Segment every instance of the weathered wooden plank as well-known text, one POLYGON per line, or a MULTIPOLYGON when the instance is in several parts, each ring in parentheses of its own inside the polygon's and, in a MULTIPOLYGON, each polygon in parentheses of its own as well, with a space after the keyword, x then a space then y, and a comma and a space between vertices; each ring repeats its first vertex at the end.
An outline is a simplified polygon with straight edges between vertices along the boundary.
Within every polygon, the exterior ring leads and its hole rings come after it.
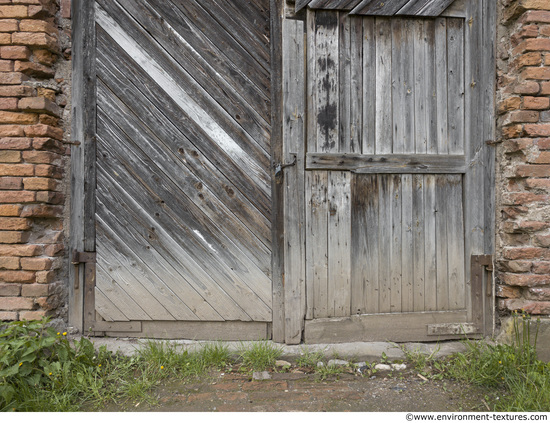
POLYGON ((378 311, 381 313, 391 313, 391 272, 392 264, 391 260, 392 218, 393 179, 391 175, 378 175, 379 193, 379 198, 378 202, 379 206, 378 251, 378 287, 379 291, 378 300, 378 311))
POLYGON ((463 339, 463 335, 451 335, 447 334, 436 336, 428 336, 428 325, 448 323, 468 323, 466 312, 456 312, 406 313, 396 314, 368 315, 353 316, 345 318, 328 318, 306 321, 305 330, 305 343, 310 344, 348 342, 362 342, 377 341, 381 339, 396 342, 410 342, 435 341, 449 339, 463 339))
POLYGON ((424 271, 424 311, 433 311, 437 310, 437 251, 436 222, 438 213, 436 199, 436 175, 424 175, 424 258, 425 262, 424 271))
MULTIPOLYGON (((150 260, 149 265, 154 266, 156 274, 179 291, 178 295, 183 295, 186 290, 186 280, 191 286, 208 303, 206 304, 189 293, 188 299, 194 302, 198 313, 207 313, 210 306, 226 320, 250 320, 250 318, 230 295, 231 291, 225 288, 225 278, 214 281, 210 275, 212 266, 206 266, 197 259, 194 254, 188 247, 190 241, 182 241, 180 236, 173 231, 169 234, 163 227, 139 206, 127 193, 128 189, 123 189, 115 180, 115 174, 109 169, 107 165, 102 163, 104 170, 100 167, 104 184, 109 187, 110 192, 117 195, 120 201, 113 205, 113 210, 105 210, 104 214, 108 212, 113 216, 111 218, 121 223, 116 227, 129 245, 145 259, 150 260), (148 249, 144 242, 145 238, 155 249, 148 249), (149 256, 144 255, 144 250, 150 251, 149 256), (175 280, 182 287, 174 287, 175 280)), ((141 201, 141 205, 145 206, 146 201, 141 201)), ((153 211, 161 209, 157 206, 153 211)))
POLYGON ((304 177, 305 125, 304 121, 305 111, 305 94, 304 31, 303 22, 295 20, 284 20, 282 25, 283 33, 283 60, 282 64, 283 68, 282 80, 283 84, 283 158, 286 163, 296 162, 294 166, 290 166, 282 170, 284 177, 285 188, 284 192, 285 216, 284 231, 285 235, 284 246, 284 271, 285 285, 284 289, 285 307, 285 341, 288 345, 301 343, 304 317, 306 312, 305 261, 305 242, 304 225, 305 221, 304 200, 304 177))
POLYGON ((414 0, 409 2, 397 12, 397 15, 408 15, 417 16, 434 17, 438 16, 446 10, 447 8, 454 0, 414 0))
MULTIPOLYGON (((72 104, 75 106, 71 124, 71 133, 74 140, 79 140, 83 144, 71 147, 71 200, 70 251, 69 256, 73 250, 94 251, 94 198, 93 185, 86 182, 94 179, 95 144, 93 140, 95 133, 95 99, 94 95, 95 83, 95 51, 93 47, 95 43, 95 23, 93 2, 76 0, 73 5, 75 9, 72 16, 74 28, 73 41, 73 63, 72 104)), ((69 306, 68 317, 71 325, 82 331, 85 299, 83 278, 84 272, 84 264, 76 266, 69 266, 68 273, 69 282, 68 289, 68 298, 69 306), (73 282, 77 276, 77 271, 79 280, 76 287, 73 282)), ((69 262, 73 260, 70 256, 69 262)))
MULTIPOLYGON (((208 94, 230 115, 235 118, 234 123, 242 126, 261 146, 265 150, 269 150, 269 108, 268 93, 262 92, 243 74, 244 69, 240 69, 228 60, 220 60, 219 56, 223 53, 209 40, 193 27, 192 23, 174 14, 172 2, 157 3, 163 6, 158 13, 150 3, 121 0, 120 5, 135 18, 163 48, 167 50, 180 66, 193 77, 208 94)), ((256 69, 248 69, 251 74, 256 69)))
POLYGON ((464 154, 464 92, 465 88, 464 71, 464 54, 463 19, 447 19, 447 26, 448 78, 448 122, 449 154, 464 154))
POLYGON ((400 10, 406 4, 411 1, 417 1, 415 0, 395 0, 391 1, 369 0, 362 0, 351 12, 351 14, 367 15, 378 16, 392 16, 400 10))
POLYGON ((307 6, 312 0, 296 0, 295 6, 295 10, 296 14, 298 12, 307 6))
POLYGON ((414 81, 415 77, 412 23, 410 20, 400 19, 392 19, 392 77, 394 82, 392 86, 393 126, 393 153, 415 153, 414 138, 412 135, 415 131, 414 100, 415 100, 414 81))
POLYGON ((464 309, 466 305, 465 297, 466 293, 466 289, 464 253, 464 239, 463 210, 462 177, 453 175, 447 177, 447 181, 448 187, 447 191, 448 195, 446 203, 446 214, 448 249, 448 276, 447 278, 449 286, 449 309, 454 310, 464 309))
MULTIPOLYGON (((216 146, 208 143, 201 145, 201 140, 205 140, 205 135, 190 123, 186 125, 171 123, 185 121, 178 106, 165 97, 159 97, 154 83, 143 73, 128 65, 131 60, 120 60, 118 64, 107 51, 108 39, 104 32, 98 29, 98 71, 102 80, 108 85, 111 91, 130 105, 138 119, 130 112, 120 112, 127 107, 119 103, 111 112, 120 121, 119 125, 126 126, 126 131, 153 133, 159 141, 159 147, 168 149, 181 165, 190 169, 204 185, 214 192, 219 199, 266 245, 270 246, 270 222, 263 212, 257 213, 258 207, 254 200, 250 201, 245 195, 244 185, 239 184, 240 177, 233 176, 230 181, 224 174, 232 175, 231 163, 227 160, 223 160, 224 156, 216 146), (205 154, 200 151, 195 144, 200 145, 205 154), (143 81, 137 86, 132 81, 143 81), (243 193, 236 186, 242 186, 243 193), (194 145, 189 139, 193 139, 194 145)), ((125 54, 114 45, 109 49, 120 58, 126 59, 125 54)))
POLYGON ((437 135, 437 110, 436 87, 436 67, 435 46, 436 42, 435 37, 435 21, 431 19, 425 19, 424 32, 425 67, 424 71, 425 77, 426 95, 426 122, 427 144, 427 154, 438 154, 437 135))
MULTIPOLYGON (((150 228, 155 228, 154 233, 159 233, 167 228, 171 231, 170 236, 184 245, 186 250, 200 265, 204 266, 224 291, 228 292, 255 320, 270 319, 271 283, 261 272, 255 272, 253 266, 247 265, 245 257, 238 257, 219 245, 220 234, 215 235, 210 227, 195 221, 197 215, 192 213, 192 205, 184 203, 182 194, 177 194, 178 188, 170 181, 166 180, 160 185, 153 177, 157 172, 145 158, 127 154, 131 149, 125 144, 128 140, 117 137, 115 142, 111 143, 109 151, 102 151, 108 158, 102 166, 117 166, 111 174, 123 175, 125 190, 133 199, 140 198, 141 207, 137 206, 134 211, 140 214, 139 219, 150 220, 150 228), (153 210, 158 210, 154 219, 149 215, 153 210), (148 195, 143 195, 145 189, 148 195), (121 164, 115 165, 115 161, 121 164)), ((129 207, 124 211, 132 213, 134 209, 129 207)), ((128 205, 136 201, 127 198, 128 205)))
POLYGON ((362 152, 362 136, 363 98, 363 60, 362 56, 363 50, 363 18, 350 16, 350 82, 350 146, 349 151, 358 153, 362 152))
POLYGON ((450 17, 467 18, 467 4, 472 0, 455 0, 438 16, 443 17, 450 17))
POLYGON ((143 321, 141 324, 141 333, 119 331, 115 332, 106 332, 106 336, 121 337, 140 337, 154 339, 180 339, 197 340, 220 341, 256 341, 265 339, 269 339, 268 324, 260 322, 186 322, 184 325, 179 322, 161 321, 157 322, 153 321, 143 321))
POLYGON ((339 137, 337 151, 342 152, 352 152, 351 139, 351 108, 352 104, 351 97, 352 93, 351 88, 351 36, 350 19, 347 13, 343 12, 332 12, 338 14, 338 55, 338 100, 339 98, 337 125, 339 125, 338 135, 339 137))
POLYGON ((272 124, 271 131, 271 192, 272 198, 271 217, 272 263, 272 288, 273 292, 272 313, 272 339, 276 342, 285 342, 284 280, 284 201, 283 185, 274 175, 275 163, 282 163, 283 159, 282 152, 282 123, 283 119, 282 102, 282 12, 284 8, 284 0, 269 0, 270 12, 271 67, 271 120, 272 124))
POLYGON ((392 102, 391 98, 392 76, 392 59, 391 20, 388 18, 376 18, 375 25, 376 49, 376 88, 375 131, 375 154, 387 154, 392 153, 392 102))
POLYGON ((307 5, 312 9, 325 9, 346 10, 350 10, 354 8, 361 0, 313 0, 307 5))
POLYGON ((402 186, 401 175, 387 176, 392 179, 390 184, 391 188, 391 238, 384 241, 390 243, 390 264, 391 262, 390 273, 391 282, 390 289, 390 311, 394 313, 402 311, 402 242, 403 244, 402 235, 402 186))
MULTIPOLYGON (((188 80, 184 81, 178 79, 184 75, 175 69, 173 60, 164 54, 161 49, 151 47, 150 51, 144 50, 125 30, 137 29, 129 26, 124 29, 110 16, 99 7, 96 11, 99 24, 132 58, 135 62, 155 80, 158 85, 187 115, 194 124, 200 127, 215 146, 223 151, 234 164, 234 169, 246 169, 248 176, 253 182, 253 188, 258 190, 258 198, 264 197, 266 204, 266 212, 269 195, 269 178, 266 171, 267 163, 258 162, 259 157, 252 158, 248 149, 251 144, 243 139, 234 138, 235 133, 229 134, 226 127, 222 128, 218 122, 211 117, 212 111, 208 106, 216 106, 211 103, 205 108, 209 110, 208 114, 204 107, 197 103, 198 97, 193 98, 187 91, 193 85, 193 81, 188 80), (162 60, 162 66, 158 61, 162 60)), ((123 24, 127 25, 127 20, 123 20, 123 24)), ((264 160, 268 160, 267 155, 264 155, 264 160)), ((244 138, 249 138, 244 134, 244 138)))
POLYGON ((306 278, 308 297, 312 299, 311 304, 308 298, 308 316, 319 317, 328 317, 328 236, 327 232, 328 224, 328 203, 327 199, 328 179, 328 172, 314 172, 306 172, 306 278))
POLYGON ((100 290, 95 288, 95 308, 100 315, 105 319, 109 321, 117 321, 117 322, 130 320, 110 301, 110 299, 100 290))
POLYGON ((315 16, 315 47, 316 74, 312 75, 308 68, 311 77, 315 78, 315 88, 316 93, 315 116, 317 140, 317 151, 330 152, 338 152, 339 143, 339 92, 338 75, 339 69, 338 38, 338 14, 331 11, 316 11, 315 16))
POLYGON ((424 175, 418 174, 413 176, 413 188, 412 208, 413 214, 413 247, 414 277, 413 298, 414 302, 413 311, 425 311, 425 230, 425 224, 426 220, 425 213, 424 188, 424 175))
POLYGON ((437 152, 440 154, 449 154, 448 124, 448 101, 447 56, 447 20, 444 18, 437 18, 435 21, 435 50, 436 72, 435 78, 436 80, 436 98, 437 120, 437 152))
POLYGON ((328 226, 327 230, 328 234, 328 312, 329 316, 350 316, 351 294, 350 286, 351 270, 351 201, 350 197, 351 191, 351 172, 330 172, 328 176, 328 226))
POLYGON ((449 239, 447 231, 448 205, 450 200, 447 180, 447 176, 441 175, 436 175, 435 177, 436 217, 436 250, 437 282, 436 286, 437 298, 437 311, 449 310, 449 278, 448 265, 449 256, 448 252, 449 244, 449 239))
POLYGON ((425 174, 436 173, 458 173, 460 174, 465 172, 465 165, 464 156, 458 155, 406 155, 402 154, 388 155, 372 155, 350 154, 326 153, 308 153, 306 157, 306 169, 311 170, 350 170, 357 173, 421 173, 425 174))
POLYGON ((363 19, 363 86, 363 95, 362 99, 363 105, 362 134, 362 154, 374 154, 376 142, 375 138, 376 134, 375 128, 376 116, 376 51, 375 18, 367 17, 363 19))
POLYGON ((401 238, 402 244, 401 249, 402 253, 401 266, 401 312, 410 312, 414 311, 414 273, 415 266, 413 236, 413 217, 414 213, 413 204, 413 175, 405 174, 401 176, 401 203, 402 217, 401 238))
POLYGON ((420 154, 427 154, 428 132, 427 124, 428 113, 427 109, 428 105, 428 90, 426 78, 426 73, 430 71, 425 69, 426 61, 427 61, 425 43, 426 45, 425 34, 425 30, 426 20, 415 20, 413 25, 414 39, 414 71, 415 79, 414 83, 415 101, 414 113, 415 125, 415 153, 420 154))
POLYGON ((316 31, 316 12, 308 9, 306 14, 307 34, 307 45, 306 49, 307 65, 307 114, 307 151, 319 151, 317 148, 317 97, 317 55, 316 50, 317 46, 316 31))

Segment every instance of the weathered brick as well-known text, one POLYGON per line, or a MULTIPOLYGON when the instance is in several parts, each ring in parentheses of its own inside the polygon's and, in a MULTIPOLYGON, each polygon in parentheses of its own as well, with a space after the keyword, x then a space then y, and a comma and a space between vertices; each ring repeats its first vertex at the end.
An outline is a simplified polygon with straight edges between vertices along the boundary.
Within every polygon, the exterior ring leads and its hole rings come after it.
POLYGON ((525 298, 530 300, 545 301, 550 301, 550 287, 537 287, 533 288, 529 288, 525 293, 525 298))
POLYGON ((543 247, 550 247, 550 235, 536 235, 533 240, 533 244, 536 246, 543 247))
POLYGON ((61 217, 63 212, 63 208, 59 206, 55 206, 39 204, 34 204, 32 205, 27 205, 23 208, 21 213, 21 217, 37 217, 50 218, 61 217))
POLYGON ((14 71, 22 73, 26 75, 38 78, 53 78, 55 72, 50 66, 46 66, 42 64, 30 62, 16 61, 14 67, 14 71))
POLYGON ((12 310, 32 310, 34 307, 34 303, 33 299, 29 298, 17 297, 0 297, 0 309, 9 311, 12 310))
POLYGON ((51 66, 53 66, 57 60, 57 55, 48 50, 44 49, 37 49, 39 50, 34 50, 33 54, 35 59, 40 63, 44 65, 51 66))
POLYGON ((58 187, 58 183, 56 179, 48 178, 32 177, 34 178, 23 178, 24 189, 34 191, 56 191, 58 187))
POLYGON ((36 201, 44 203, 57 205, 58 204, 62 204, 64 200, 64 196, 63 193, 59 192, 45 191, 37 191, 36 194, 36 201))
POLYGON ((539 121, 539 114, 537 111, 525 110, 519 110, 517 111, 513 111, 506 114, 503 121, 502 120, 502 125, 508 125, 516 123, 527 122, 534 123, 539 121))
POLYGON ((42 284, 46 284, 50 283, 55 279, 56 273, 55 271, 39 271, 37 272, 36 273, 36 282, 42 284))
POLYGON ((49 35, 44 33, 26 32, 17 32, 12 34, 12 43, 15 45, 22 45, 37 48, 37 47, 46 48, 50 50, 56 51, 58 48, 57 40, 53 37, 49 35))
POLYGON ((33 148, 36 150, 44 150, 51 151, 57 153, 64 154, 65 150, 64 144, 59 141, 49 138, 34 138, 32 144, 33 148))
POLYGON ((55 16, 56 10, 56 2, 43 2, 39 5, 29 5, 28 10, 28 15, 30 18, 41 19, 50 17, 55 16))
POLYGON ((34 192, 26 191, 17 191, 11 190, 9 191, 0 191, 0 203, 28 203, 36 201, 36 195, 34 192))
POLYGON ((523 23, 550 23, 550 12, 546 11, 536 10, 532 10, 525 12, 522 16, 519 21, 523 23))
POLYGON ((64 251, 64 245, 62 244, 50 244, 52 245, 45 246, 44 249, 44 254, 48 256, 53 257, 61 255, 64 251))
MULTIPOLYGON (((14 71, 14 65, 12 61, 8 60, 0 60, 0 71, 3 72, 10 72, 14 71)), ((1 107, 4 109, 5 109, 5 107, 1 107)))
POLYGON ((507 247, 503 248, 503 258, 509 260, 532 260, 537 259, 542 260, 546 260, 550 259, 550 250, 545 248, 541 248, 525 246, 523 247, 507 247))
POLYGON ((0 97, 25 97, 33 95, 33 88, 28 86, 20 86, 13 85, 9 86, 0 86, 0 97))
POLYGON ((540 137, 545 137, 550 136, 550 124, 525 124, 524 126, 524 130, 527 136, 540 137))
POLYGON ((541 89, 541 87, 538 82, 534 81, 524 81, 526 82, 516 84, 514 88, 514 93, 518 94, 529 95, 535 95, 539 93, 541 89))
POLYGON ((10 217, 0 217, 0 230, 6 231, 17 230, 29 230, 32 226, 32 222, 28 219, 24 218, 10 217))
POLYGON ((30 232, 26 231, 0 231, 0 244, 15 244, 26 243, 30 236, 30 232))
POLYGON ((24 128, 25 135, 28 137, 46 137, 53 138, 59 140, 63 140, 63 129, 41 124, 36 125, 28 126, 24 128))
POLYGON ((46 151, 24 151, 22 155, 23 160, 29 163, 42 164, 48 164, 61 165, 63 157, 58 154, 46 151))
POLYGON ((538 274, 550 274, 550 262, 540 261, 535 261, 537 262, 533 262, 533 273, 538 274))
POLYGON ((539 52, 530 52, 521 55, 513 61, 513 65, 515 68, 520 69, 527 66, 540 66, 542 63, 542 54, 539 52))
POLYGON ((44 97, 26 97, 19 100, 18 106, 20 110, 24 111, 28 111, 41 112, 51 114, 55 116, 61 116, 61 109, 54 103, 48 99, 44 97))
POLYGON ((523 98, 523 103, 522 108, 527 109, 538 110, 542 110, 546 109, 550 107, 550 99, 546 97, 533 97, 527 96, 523 98))
POLYGON ((0 269, 5 270, 16 270, 20 269, 20 259, 17 257, 0 257, 0 269))
POLYGON ((36 165, 35 168, 35 176, 52 178, 61 179, 63 176, 63 169, 57 166, 51 165, 36 165))
POLYGON ((516 174, 521 177, 541 177, 550 176, 550 165, 538 164, 528 164, 526 165, 518 165, 516 169, 516 174))
POLYGON ((17 60, 29 60, 32 52, 28 47, 24 46, 0 46, 0 58, 4 59, 17 60))
POLYGON ((550 283, 550 275, 523 274, 503 273, 500 275, 500 279, 508 285, 515 286, 531 286, 546 285, 550 283))
POLYGON ((20 261, 21 268, 24 270, 31 270, 40 271, 49 270, 52 265, 51 259, 47 258, 21 258, 20 261))
POLYGON ((20 295, 21 293, 21 285, 11 283, 7 284, 3 283, 0 283, 0 297, 16 297, 20 295))
POLYGON ((0 111, 0 124, 15 124, 30 125, 35 124, 38 120, 37 115, 33 113, 20 113, 5 111, 0 111))
POLYGON ((28 76, 20 72, 0 72, 0 84, 5 85, 19 85, 23 82, 28 80, 29 78, 28 76))
POLYGON ((542 301, 536 301, 520 299, 509 299, 502 302, 504 306, 507 310, 513 311, 517 311, 522 310, 528 314, 537 315, 546 315, 550 314, 550 302, 542 301))
MULTIPOLYGON (((542 67, 526 67, 521 73, 521 78, 525 80, 546 80, 550 79, 550 68, 542 67)), ((550 46, 550 39, 548 39, 549 43, 550 46)))
POLYGON ((14 97, 7 97, 3 98, 0 98, 0 109, 3 110, 17 110, 18 108, 18 98, 14 97))
POLYGON ((19 151, 10 150, 6 151, 0 150, 0 163, 17 163, 21 162, 21 152, 19 151))
POLYGON ((26 244, 28 245, 20 245, 14 244, 16 245, 3 244, 5 245, 0 245, 0 255, 10 256, 25 257, 29 257, 36 256, 40 255, 43 251, 42 247, 38 245, 26 244))
POLYGON ((43 310, 36 310, 34 311, 21 311, 19 314, 19 320, 24 321, 40 320, 47 316, 47 311, 43 310))
POLYGON ((541 82, 540 86, 540 90, 539 94, 542 95, 550 95, 550 82, 541 82))
POLYGON ((26 18, 28 15, 28 7, 23 5, 15 5, 11 6, 0 6, 0 19, 11 18, 26 18))
POLYGON ((29 138, 15 138, 5 137, 0 139, 0 150, 22 150, 29 149, 32 144, 32 140, 29 138))
POLYGON ((502 131, 504 139, 505 138, 518 138, 522 135, 523 129, 523 125, 514 125, 512 126, 505 127, 502 131))
POLYGON ((60 6, 61 12, 62 17, 68 19, 72 18, 71 17, 71 0, 61 0, 60 6))
MULTIPOLYGON (((510 205, 523 205, 540 202, 548 202, 550 197, 545 194, 521 193, 504 193, 502 197, 503 204, 510 205)), ((541 164, 536 166, 542 166, 541 164)))
POLYGON ((5 271, 0 271, 0 282, 17 283, 34 283, 36 279, 35 272, 31 271, 17 270, 7 270, 5 271))
POLYGON ((1 19, 0 22, 0 32, 14 32, 19 30, 19 21, 15 19, 1 19))
POLYGON ((0 216, 5 217, 19 217, 23 209, 23 206, 16 204, 0 204, 0 216))
POLYGON ((512 96, 507 98, 500 102, 499 107, 499 113, 502 114, 508 111, 516 110, 520 109, 522 101, 522 98, 517 96, 512 96))
POLYGON ((535 51, 550 51, 550 39, 536 38, 529 38, 521 42, 518 46, 513 49, 513 54, 522 54, 526 52, 535 51))
POLYGON ((22 32, 43 32, 53 36, 57 35, 58 32, 56 27, 55 27, 50 23, 46 21, 41 20, 29 19, 25 19, 20 21, 19 26, 19 30, 22 32))
POLYGON ((18 314, 17 312, 5 311, 0 311, 0 320, 5 321, 13 321, 18 320, 18 314))

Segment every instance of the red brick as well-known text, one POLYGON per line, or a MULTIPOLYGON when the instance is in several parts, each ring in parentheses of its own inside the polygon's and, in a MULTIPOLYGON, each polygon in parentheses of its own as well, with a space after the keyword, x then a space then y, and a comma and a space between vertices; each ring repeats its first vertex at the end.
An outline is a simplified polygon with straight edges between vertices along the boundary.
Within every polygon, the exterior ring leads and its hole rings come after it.
POLYGON ((520 69, 527 66, 540 66, 542 63, 542 54, 539 52, 529 52, 522 55, 515 59, 513 63, 513 67, 520 69))
POLYGON ((22 156, 24 161, 29 163, 42 164, 49 164, 62 165, 62 157, 58 154, 46 151, 24 151, 22 156))
POLYGON ((533 273, 538 274, 550 274, 550 262, 538 261, 537 261, 533 263, 533 273))
POLYGON ((0 283, 0 297, 16 297, 20 295, 21 291, 21 286, 17 284, 8 283, 10 284, 8 284, 0 283))
POLYGON ((3 19, 1 20, 0 21, 0 32, 14 32, 19 30, 19 21, 15 19, 3 19))
POLYGON ((44 65, 50 66, 50 67, 54 65, 57 60, 57 55, 48 50, 44 49, 33 50, 33 55, 35 60, 44 65))
POLYGON ((538 82, 532 81, 525 81, 525 82, 518 84, 514 87, 514 92, 517 94, 530 95, 534 95, 538 94, 541 88, 538 82))
POLYGON ((21 152, 12 150, 4 151, 0 150, 0 163, 17 163, 21 162, 21 152))
POLYGON ((58 29, 48 22, 47 21, 30 19, 20 20, 19 27, 20 32, 43 32, 53 36, 57 35, 58 29))
POLYGON ((503 250, 503 258, 509 260, 531 260, 535 259, 546 260, 550 259, 550 250, 544 248, 528 247, 505 247, 503 250))
POLYGON ((23 178, 24 189, 34 191, 53 191, 57 190, 58 186, 57 180, 50 178, 46 178, 35 177, 31 178, 23 178))
POLYGON ((507 114, 504 119, 502 123, 504 125, 510 125, 510 124, 526 122, 535 123, 539 121, 539 112, 535 111, 525 110, 520 110, 516 111, 513 111, 507 114))
POLYGON ((540 85, 540 90, 539 94, 542 95, 550 95, 550 82, 542 82, 540 85))
POLYGON ((61 0, 60 6, 61 10, 61 14, 63 18, 70 19, 71 17, 71 0, 61 0))
POLYGON ((22 73, 26 75, 38 78, 51 78, 55 75, 55 71, 51 67, 43 65, 38 63, 28 62, 16 61, 14 67, 14 71, 22 73))
POLYGON ((534 22, 539 23, 550 23, 550 12, 546 11, 535 10, 532 10, 528 11, 521 17, 520 22, 526 23, 530 23, 534 22))
POLYGON ((524 126, 524 130, 527 136, 540 137, 545 137, 550 136, 550 124, 525 124, 524 126))
POLYGON ((523 125, 513 125, 515 126, 510 126, 506 127, 502 130, 503 136, 506 138, 518 138, 522 135, 523 129, 523 125))
POLYGON ((548 202, 550 197, 547 195, 527 193, 504 193, 503 197, 503 204, 510 205, 524 205, 539 202, 548 202))
POLYGON ((550 165, 536 164, 522 165, 517 166, 516 170, 516 174, 521 177, 545 177, 550 176, 550 165))
POLYGON ((22 150, 29 149, 32 144, 32 140, 28 138, 15 138, 5 137, 0 139, 0 150, 22 150))
POLYGON ((0 137, 15 137, 24 136, 24 130, 22 126, 18 125, 0 125, 0 137))
POLYGON ((20 110, 27 111, 41 112, 51 114, 58 117, 61 115, 61 111, 59 107, 54 103, 50 100, 44 97, 26 97, 19 100, 18 106, 20 110))
POLYGON ((30 232, 22 231, 0 231, 0 244, 11 244, 26 243, 30 235, 30 232))
POLYGON ((53 257, 61 255, 64 251, 64 245, 62 244, 53 244, 44 247, 44 254, 48 256, 53 257))
POLYGON ((531 147, 534 145, 534 140, 530 138, 520 139, 505 140, 502 144, 506 153, 516 153, 522 151, 531 147))
POLYGON ((29 220, 25 218, 11 217, 0 217, 0 230, 6 231, 17 230, 27 230, 31 228, 32 224, 29 220))
POLYGON ((41 204, 33 204, 24 207, 21 213, 21 217, 43 217, 48 218, 55 217, 59 217, 63 216, 63 208, 59 206, 49 206, 41 204))
POLYGON ((40 177, 44 177, 60 179, 63 177, 63 171, 61 167, 50 165, 36 165, 35 170, 35 175, 40 177))
POLYGON ((33 95, 33 88, 26 86, 19 86, 14 85, 10 86, 0 86, 0 97, 25 97, 33 95))
POLYGON ((4 59, 17 60, 28 60, 31 55, 31 51, 28 47, 24 46, 0 46, 0 58, 4 59))
POLYGON ((28 80, 29 78, 28 76, 20 72, 0 72, 0 84, 5 85, 19 85, 23 82, 28 80))
POLYGON ((63 129, 41 124, 30 126, 24 128, 25 135, 28 137, 46 137, 53 138, 59 140, 63 140, 63 129))
POLYGON ((521 101, 521 97, 514 96, 504 99, 499 105, 499 113, 504 113, 508 111, 520 109, 522 100, 521 101))
POLYGON ((0 269, 5 270, 16 270, 20 269, 20 259, 17 257, 0 257, 0 269))
POLYGON ((536 246, 543 247, 550 247, 550 235, 536 235, 534 238, 533 244, 536 246))
POLYGON ((20 261, 21 268, 24 270, 31 270, 40 271, 49 270, 52 265, 51 259, 47 258, 21 258, 20 261))
POLYGON ((18 320, 18 313, 16 312, 14 312, 0 311, 0 320, 5 321, 13 321, 18 320))
POLYGON ((528 212, 528 208, 526 207, 517 206, 513 207, 504 207, 503 206, 502 211, 507 217, 514 218, 524 215, 528 212))
POLYGON ((50 204, 62 204, 64 200, 64 196, 61 192, 43 191, 37 191, 36 194, 36 201, 39 202, 50 204))
POLYGON ((527 109, 541 110, 546 109, 550 107, 550 99, 546 97, 533 97, 527 96, 523 98, 523 104, 522 108, 527 109))
POLYGON ((535 51, 550 51, 550 39, 536 38, 531 38, 523 41, 516 47, 513 50, 513 54, 521 54, 526 52, 535 51))
POLYGON ((35 311, 23 311, 19 313, 19 320, 25 321, 24 320, 30 321, 33 320, 40 320, 47 316, 47 312, 44 310, 37 310, 35 311))
POLYGON ((0 216, 7 217, 19 217, 23 208, 21 205, 11 204, 0 204, 0 216))
POLYGON ((511 299, 509 300, 504 300, 503 304, 508 310, 513 311, 517 311, 521 310, 529 314, 534 315, 546 315, 550 314, 550 302, 534 301, 530 300, 516 299, 511 299))
POLYGON ((36 193, 29 191, 17 191, 11 190, 13 191, 0 191, 0 203, 28 203, 36 201, 36 193))
POLYGON ((47 3, 43 2, 39 5, 29 5, 28 10, 28 16, 31 18, 40 19, 55 16, 56 10, 56 2, 51 2, 47 3))
POLYGON ((38 119, 36 114, 32 113, 20 113, 5 111, 0 111, 0 124, 21 124, 26 125, 35 124, 38 119))
POLYGON ((56 153, 65 154, 65 148, 64 144, 57 140, 49 138, 34 138, 32 144, 32 145, 35 150, 46 150, 51 151, 56 153))
POLYGON ((515 286, 531 286, 546 285, 550 283, 550 275, 521 274, 505 273, 501 273, 499 278, 508 285, 515 286))
POLYGON ((0 255, 11 256, 26 257, 39 256, 42 252, 42 247, 38 245, 13 245, 5 244, 0 246, 0 255))
POLYGON ((14 71, 14 65, 12 61, 8 60, 0 60, 0 71, 3 72, 10 72, 14 71))
POLYGON ((28 15, 28 10, 27 6, 19 5, 12 6, 0 6, 0 19, 11 18, 26 18, 28 15))
POLYGON ((14 97, 6 97, 4 98, 0 98, 0 109, 3 110, 17 110, 18 108, 18 98, 14 97))
POLYGON ((550 25, 544 25, 540 27, 540 34, 546 37, 550 36, 550 25))
POLYGON ((37 272, 36 273, 36 281, 37 283, 46 284, 50 283, 54 280, 56 275, 55 271, 39 271, 37 272))
POLYGON ((550 301, 550 288, 548 287, 538 287, 534 288, 529 288, 526 293, 525 296, 526 298, 531 300, 546 301, 550 301))
MULTIPOLYGON (((550 79, 550 68, 542 67, 526 67, 521 73, 520 77, 526 80, 546 80, 550 79)), ((549 43, 550 45, 550 39, 548 39, 549 43)))
POLYGON ((26 283, 35 283, 35 272, 30 271, 16 270, 10 271, 0 271, 0 282, 5 282, 26 283))
POLYGON ((58 48, 57 40, 53 37, 49 35, 44 33, 24 32, 17 32, 12 34, 12 43, 15 45, 22 45, 36 48, 37 47, 46 48, 55 52, 58 48))

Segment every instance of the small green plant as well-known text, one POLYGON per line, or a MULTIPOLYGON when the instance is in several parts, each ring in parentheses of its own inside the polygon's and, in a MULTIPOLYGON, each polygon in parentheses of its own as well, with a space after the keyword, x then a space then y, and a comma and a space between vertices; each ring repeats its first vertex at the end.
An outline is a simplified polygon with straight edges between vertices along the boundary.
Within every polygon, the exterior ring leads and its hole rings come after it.
POLYGON ((307 347, 303 347, 299 357, 295 360, 298 367, 311 367, 316 368, 318 363, 325 361, 325 356, 323 352, 319 351, 314 352, 309 350, 307 347))
POLYGON ((273 367, 277 359, 281 356, 283 351, 282 347, 276 346, 266 341, 253 342, 249 347, 242 346, 239 353, 239 358, 242 362, 242 366, 246 369, 254 371, 263 371, 273 367))
POLYGON ((330 364, 332 365, 327 365, 321 366, 316 368, 316 374, 317 378, 321 380, 325 380, 330 377, 334 377, 338 378, 338 376, 346 371, 346 367, 338 365, 330 364))

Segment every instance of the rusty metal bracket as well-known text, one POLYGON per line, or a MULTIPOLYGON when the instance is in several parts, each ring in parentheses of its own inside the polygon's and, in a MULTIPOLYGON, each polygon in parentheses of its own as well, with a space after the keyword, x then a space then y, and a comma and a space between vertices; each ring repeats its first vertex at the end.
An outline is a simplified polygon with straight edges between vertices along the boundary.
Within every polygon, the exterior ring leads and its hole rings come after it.
POLYGON ((470 270, 472 295, 473 321, 482 328, 484 335, 488 335, 492 330, 492 319, 488 319, 486 315, 491 307, 491 299, 493 295, 492 284, 492 277, 487 277, 487 282, 483 287, 484 271, 492 273, 494 269, 493 266, 493 255, 471 255, 470 270))
POLYGON ((280 163, 276 164, 275 169, 275 177, 278 182, 282 182, 283 172, 284 169, 291 166, 295 166, 297 163, 297 155, 294 153, 290 153, 293 157, 293 161, 289 163, 280 163))
POLYGON ((75 270, 74 289, 79 289, 80 281, 79 270, 80 266, 79 265, 83 263, 96 263, 96 252, 82 252, 77 250, 73 250, 71 264, 75 265, 75 270))

